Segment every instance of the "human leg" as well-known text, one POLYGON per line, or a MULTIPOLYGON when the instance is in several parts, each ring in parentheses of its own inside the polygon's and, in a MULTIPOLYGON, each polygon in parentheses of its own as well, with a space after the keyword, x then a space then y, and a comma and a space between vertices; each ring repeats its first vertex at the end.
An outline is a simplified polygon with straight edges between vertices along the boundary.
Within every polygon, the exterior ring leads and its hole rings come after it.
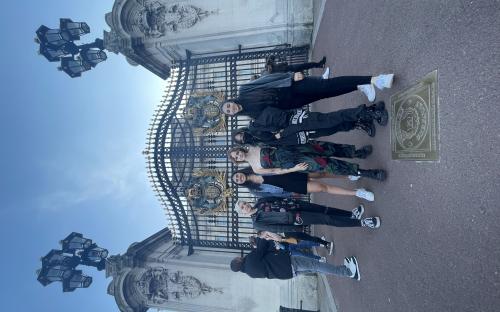
POLYGON ((308 212, 320 214, 326 214, 341 217, 345 217, 350 218, 352 215, 350 211, 335 208, 322 205, 314 203, 302 201, 295 201, 298 205, 297 210, 301 211, 302 212, 308 212))
MULTIPOLYGON (((289 123, 288 127, 284 128, 282 135, 285 136, 301 131, 316 131, 324 129, 321 134, 322 136, 334 134, 339 131, 348 131, 356 128, 356 123, 364 116, 366 108, 363 104, 355 108, 345 109, 329 113, 309 112, 299 115, 303 118, 292 118, 289 123)), ((299 114, 298 110, 296 114, 299 114)))
POLYGON ((358 175, 358 164, 353 163, 333 158, 316 156, 312 155, 302 154, 304 155, 297 155, 295 160, 296 164, 304 162, 308 164, 307 172, 312 172, 317 172, 315 171, 334 173, 333 174, 346 176, 351 175, 358 175))
POLYGON ((340 276, 345 277, 351 277, 354 273, 345 265, 336 266, 331 264, 323 263, 313 259, 294 256, 291 256, 291 260, 294 271, 297 275, 301 274, 314 273, 320 273, 340 276))
POLYGON ((307 192, 310 193, 325 192, 334 195, 356 196, 356 191, 352 190, 348 190, 343 188, 327 184, 318 181, 310 180, 307 183, 307 192))
POLYGON ((354 145, 346 144, 340 144, 329 142, 316 141, 312 141, 307 144, 301 145, 296 147, 297 150, 302 153, 317 153, 318 155, 332 157, 353 158, 355 155, 356 149, 354 145))
POLYGON ((297 249, 301 249, 308 248, 316 247, 320 246, 320 243, 312 241, 306 240, 299 240, 294 246, 293 248, 297 249))
POLYGON ((316 79, 320 77, 306 77, 299 81, 294 82, 291 87, 292 94, 295 96, 313 96, 317 98, 316 100, 337 96, 355 91, 356 91, 358 85, 370 84, 372 76, 341 76, 327 79, 316 79))
POLYGON ((295 249, 289 251, 291 256, 308 258, 312 259, 316 261, 320 260, 321 258, 322 257, 311 253, 309 253, 303 252, 299 250, 295 249))
POLYGON ((312 241, 320 244, 325 246, 330 243, 322 238, 310 235, 306 233, 302 232, 286 232, 284 233, 285 237, 291 237, 300 240, 312 241))
POLYGON ((300 218, 302 219, 303 225, 321 224, 325 225, 329 225, 339 227, 361 227, 361 220, 353 219, 351 218, 352 212, 347 212, 349 216, 340 216, 332 214, 324 214, 312 212, 300 211, 300 218))
POLYGON ((314 68, 322 68, 324 65, 326 61, 326 57, 325 57, 319 62, 310 62, 298 64, 293 64, 287 65, 284 69, 285 72, 301 72, 314 68))

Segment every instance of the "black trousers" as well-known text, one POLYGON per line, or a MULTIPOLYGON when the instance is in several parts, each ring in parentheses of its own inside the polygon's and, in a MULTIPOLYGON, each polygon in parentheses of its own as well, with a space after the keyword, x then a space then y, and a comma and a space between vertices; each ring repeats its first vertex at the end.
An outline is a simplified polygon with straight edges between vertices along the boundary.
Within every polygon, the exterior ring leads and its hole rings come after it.
POLYGON ((319 243, 320 244, 325 245, 329 243, 329 242, 322 239, 320 237, 312 236, 306 233, 302 232, 284 232, 285 237, 288 238, 295 238, 301 240, 305 240, 319 243))
POLYGON ((279 72, 301 72, 310 69, 323 67, 323 64, 322 64, 318 62, 307 62, 309 63, 305 63, 288 65, 288 63, 283 63, 273 64, 272 68, 272 72, 274 73, 279 72))
POLYGON ((326 214, 328 215, 313 212, 301 211, 300 213, 300 217, 302 220, 302 225, 314 225, 312 224, 329 225, 339 227, 361 227, 361 221, 357 219, 352 219, 350 215, 348 218, 347 216, 341 216, 333 214, 326 214))
POLYGON ((335 208, 325 206, 313 203, 301 202, 298 208, 293 211, 298 211, 303 222, 303 225, 319 224, 330 225, 338 227, 357 227, 361 226, 361 221, 356 219, 352 219, 352 212, 335 208))
POLYGON ((306 77, 302 80, 293 82, 290 88, 290 92, 288 100, 290 108, 298 108, 316 101, 327 98, 349 93, 357 90, 357 85, 369 84, 371 80, 372 76, 341 76, 328 79, 323 79, 320 77, 306 77))
POLYGON ((356 108, 345 109, 328 113, 310 112, 300 109, 296 110, 290 119, 289 126, 283 129, 282 136, 287 136, 300 131, 315 131, 320 132, 314 135, 323 136, 330 135, 340 131, 349 131, 354 129, 358 120, 365 118, 367 113, 365 105, 361 105, 356 108))

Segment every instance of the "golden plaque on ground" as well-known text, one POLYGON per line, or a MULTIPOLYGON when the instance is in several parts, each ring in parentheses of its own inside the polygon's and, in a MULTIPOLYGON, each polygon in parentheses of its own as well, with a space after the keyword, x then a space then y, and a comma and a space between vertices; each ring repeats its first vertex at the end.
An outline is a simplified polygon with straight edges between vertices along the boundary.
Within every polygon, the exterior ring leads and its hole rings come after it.
POLYGON ((392 159, 399 160, 434 161, 439 160, 438 106, 438 77, 437 69, 427 75, 419 82, 415 85, 391 96, 391 139, 392 159))

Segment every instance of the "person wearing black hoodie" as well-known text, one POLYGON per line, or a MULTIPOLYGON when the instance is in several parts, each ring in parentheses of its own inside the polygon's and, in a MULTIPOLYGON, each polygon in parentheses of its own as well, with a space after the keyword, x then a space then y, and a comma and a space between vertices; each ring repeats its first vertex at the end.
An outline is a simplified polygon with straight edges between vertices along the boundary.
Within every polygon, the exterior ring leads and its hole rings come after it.
POLYGON ((256 242, 257 248, 244 257, 236 257, 231 262, 230 267, 233 272, 242 272, 253 278, 282 279, 290 279, 297 275, 311 273, 319 273, 335 275, 343 277, 348 277, 356 280, 360 280, 359 268, 356 257, 345 257, 343 265, 337 266, 330 264, 320 262, 316 259, 293 256, 286 251, 282 250, 276 250, 272 241, 256 238, 256 242))

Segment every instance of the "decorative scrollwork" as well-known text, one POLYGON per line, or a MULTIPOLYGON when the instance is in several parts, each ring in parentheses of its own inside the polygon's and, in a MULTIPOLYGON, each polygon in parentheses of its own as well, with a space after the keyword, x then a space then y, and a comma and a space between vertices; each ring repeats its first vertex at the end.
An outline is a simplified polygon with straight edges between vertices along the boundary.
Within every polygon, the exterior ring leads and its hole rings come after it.
POLYGON ((186 196, 191 207, 196 210, 198 214, 217 214, 227 211, 227 198, 233 195, 233 189, 226 186, 226 173, 215 170, 204 170, 200 170, 193 173, 194 180, 186 191, 186 196))
POLYGON ((219 108, 225 97, 223 92, 194 92, 190 97, 183 112, 183 116, 185 120, 189 121, 193 129, 193 133, 196 135, 204 135, 224 131, 226 128, 226 119, 225 115, 221 113, 219 108))
POLYGON ((193 276, 188 275, 184 275, 182 271, 170 273, 168 269, 158 267, 156 268, 148 268, 140 277, 136 282, 136 286, 140 293, 150 301, 155 304, 162 304, 168 301, 181 301, 194 298, 211 293, 222 293, 221 288, 214 288, 209 286, 193 276))
POLYGON ((182 3, 176 3, 168 6, 158 1, 146 1, 142 2, 143 8, 137 12, 134 19, 134 23, 146 37, 151 37, 156 38, 164 36, 168 32, 176 32, 183 29, 187 29, 192 27, 206 17, 214 13, 214 12, 207 11, 193 5, 182 3))

